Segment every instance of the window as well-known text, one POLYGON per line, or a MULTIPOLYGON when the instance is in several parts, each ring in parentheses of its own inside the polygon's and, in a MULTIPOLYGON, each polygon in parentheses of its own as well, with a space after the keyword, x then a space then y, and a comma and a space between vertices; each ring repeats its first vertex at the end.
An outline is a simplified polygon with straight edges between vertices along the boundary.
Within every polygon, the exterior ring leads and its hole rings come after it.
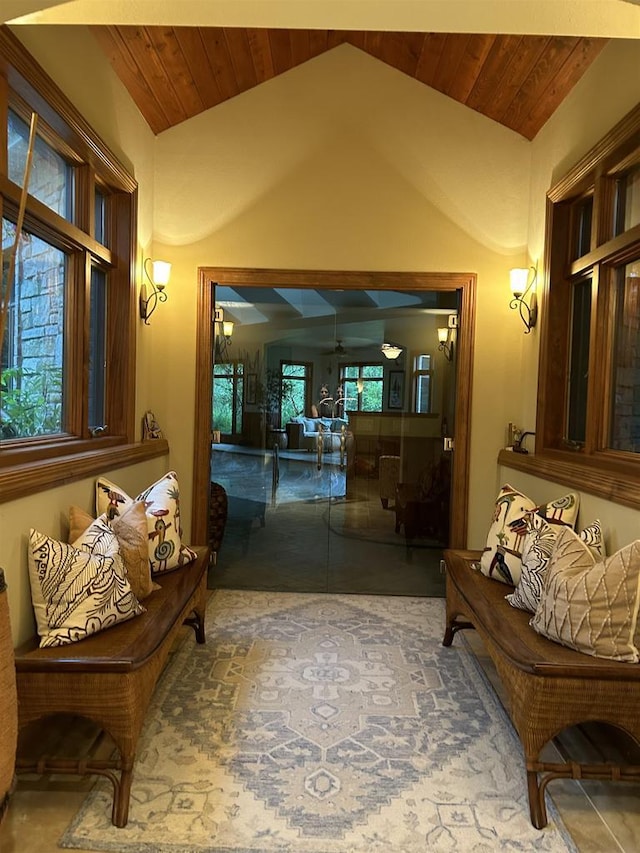
POLYGON ((215 363, 213 375, 213 417, 212 428, 228 436, 242 434, 242 424, 244 389, 244 366, 242 361, 215 363))
POLYGON ((287 424, 292 418, 310 411, 311 402, 310 397, 312 368, 310 364, 304 363, 296 363, 284 360, 281 364, 280 391, 281 408, 280 415, 280 424, 287 424))
POLYGON ((70 456, 74 456, 73 476, 84 477, 108 464, 129 464, 167 451, 159 444, 152 450, 132 448, 137 431, 134 417, 135 385, 135 304, 131 296, 135 248, 136 183, 12 34, 6 28, 0 31, 0 51, 6 58, 2 68, 0 144, 6 155, 0 157, 3 275, 0 296, 5 323, 0 358, 0 499, 6 500, 58 483, 62 471, 68 480, 70 456), (16 242, 16 230, 28 155, 31 120, 37 109, 37 121, 26 200, 24 224, 16 242), (10 259, 15 251, 14 274, 9 288, 8 274, 10 259), (28 475, 20 477, 21 466, 29 464, 28 475))
MULTIPOLYGON (((62 380, 65 303, 66 258, 64 253, 26 231, 19 245, 15 267, 15 282, 8 305, 6 345, 3 349, 2 371, 0 389, 0 438, 4 440, 27 438, 61 433, 63 429, 63 409, 62 380)), ((2 219, 2 248, 4 258, 15 242, 15 223, 2 219)))
POLYGON ((344 399, 344 411, 382 412, 383 408, 383 397, 384 369, 382 364, 353 364, 341 366, 341 381, 344 399))
POLYGON ((545 301, 546 329, 541 349, 536 446, 540 466, 552 458, 555 466, 568 465, 576 486, 632 506, 640 506, 637 486, 640 481, 640 107, 636 108, 549 192, 546 261, 549 282, 545 301))
POLYGON ((413 375, 413 390, 414 412, 422 414, 426 414, 431 412, 431 354, 419 354, 414 357, 413 364, 414 364, 413 375))

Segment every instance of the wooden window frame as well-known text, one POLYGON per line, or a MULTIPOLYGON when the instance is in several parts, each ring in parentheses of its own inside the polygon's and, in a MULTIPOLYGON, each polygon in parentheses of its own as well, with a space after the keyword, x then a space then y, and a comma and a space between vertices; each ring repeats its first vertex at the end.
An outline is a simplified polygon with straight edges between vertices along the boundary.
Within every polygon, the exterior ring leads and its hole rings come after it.
POLYGON ((72 365, 69 379, 72 390, 65 414, 65 434, 48 438, 18 440, 0 445, 0 503, 97 473, 107 468, 127 465, 168 453, 167 442, 135 443, 135 366, 136 316, 135 257, 137 241, 137 183, 91 127, 6 26, 0 28, 0 199, 0 214, 15 220, 19 206, 21 188, 8 179, 7 142, 7 121, 9 108, 24 116, 34 110, 38 115, 38 133, 70 162, 74 169, 74 223, 66 220, 32 197, 28 199, 23 228, 68 253, 70 285, 68 290, 66 324, 71 333, 65 335, 65 364, 72 365), (109 422, 109 435, 91 438, 87 421, 88 372, 85 367, 89 332, 86 304, 89 294, 92 262, 108 272, 106 409, 109 422), (94 239, 94 186, 109 192, 108 217, 109 249, 94 239))
POLYGON ((535 454, 524 455, 500 451, 499 464, 566 485, 640 510, 640 454, 613 450, 607 446, 610 411, 610 376, 612 364, 615 269, 640 257, 640 225, 635 225, 617 236, 613 234, 613 208, 616 176, 640 163, 640 108, 639 104, 620 122, 548 192, 545 249, 546 275, 541 323, 541 336, 535 454), (592 276, 589 371, 585 445, 572 448, 563 440, 566 405, 571 309, 571 283, 587 276, 592 276), (594 198, 590 249, 580 257, 572 260, 575 244, 574 209, 591 192, 594 198))

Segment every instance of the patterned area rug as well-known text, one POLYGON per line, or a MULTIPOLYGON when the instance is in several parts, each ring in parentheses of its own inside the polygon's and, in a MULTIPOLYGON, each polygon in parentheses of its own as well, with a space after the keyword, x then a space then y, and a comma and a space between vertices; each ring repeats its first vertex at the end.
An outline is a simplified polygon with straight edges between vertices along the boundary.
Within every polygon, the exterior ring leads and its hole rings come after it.
POLYGON ((104 782, 97 783, 61 841, 60 846, 123 853, 270 853, 422 853, 426 851, 576 851, 549 801, 550 825, 540 832, 530 825, 521 747, 503 710, 473 658, 459 639, 449 650, 441 646, 445 602, 440 599, 231 591, 219 590, 209 603, 207 645, 197 647, 189 636, 174 655, 157 688, 139 750, 128 827, 118 830, 109 824, 111 792, 104 782))

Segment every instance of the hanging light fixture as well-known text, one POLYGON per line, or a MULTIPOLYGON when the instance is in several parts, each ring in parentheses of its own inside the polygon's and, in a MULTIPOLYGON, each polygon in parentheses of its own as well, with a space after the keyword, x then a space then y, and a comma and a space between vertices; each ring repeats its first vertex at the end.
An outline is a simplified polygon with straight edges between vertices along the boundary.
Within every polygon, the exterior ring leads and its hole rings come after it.
POLYGON ((381 346, 381 351, 386 358, 392 360, 396 359, 403 353, 403 348, 397 345, 390 343, 385 342, 381 346))

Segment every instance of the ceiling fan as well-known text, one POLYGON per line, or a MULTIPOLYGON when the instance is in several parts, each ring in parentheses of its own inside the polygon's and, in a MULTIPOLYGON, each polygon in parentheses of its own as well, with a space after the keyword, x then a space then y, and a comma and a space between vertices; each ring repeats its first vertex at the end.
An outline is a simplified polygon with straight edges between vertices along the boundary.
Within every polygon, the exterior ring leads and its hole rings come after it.
POLYGON ((337 338, 336 345, 333 352, 336 355, 346 355, 347 351, 343 345, 341 340, 337 338))

